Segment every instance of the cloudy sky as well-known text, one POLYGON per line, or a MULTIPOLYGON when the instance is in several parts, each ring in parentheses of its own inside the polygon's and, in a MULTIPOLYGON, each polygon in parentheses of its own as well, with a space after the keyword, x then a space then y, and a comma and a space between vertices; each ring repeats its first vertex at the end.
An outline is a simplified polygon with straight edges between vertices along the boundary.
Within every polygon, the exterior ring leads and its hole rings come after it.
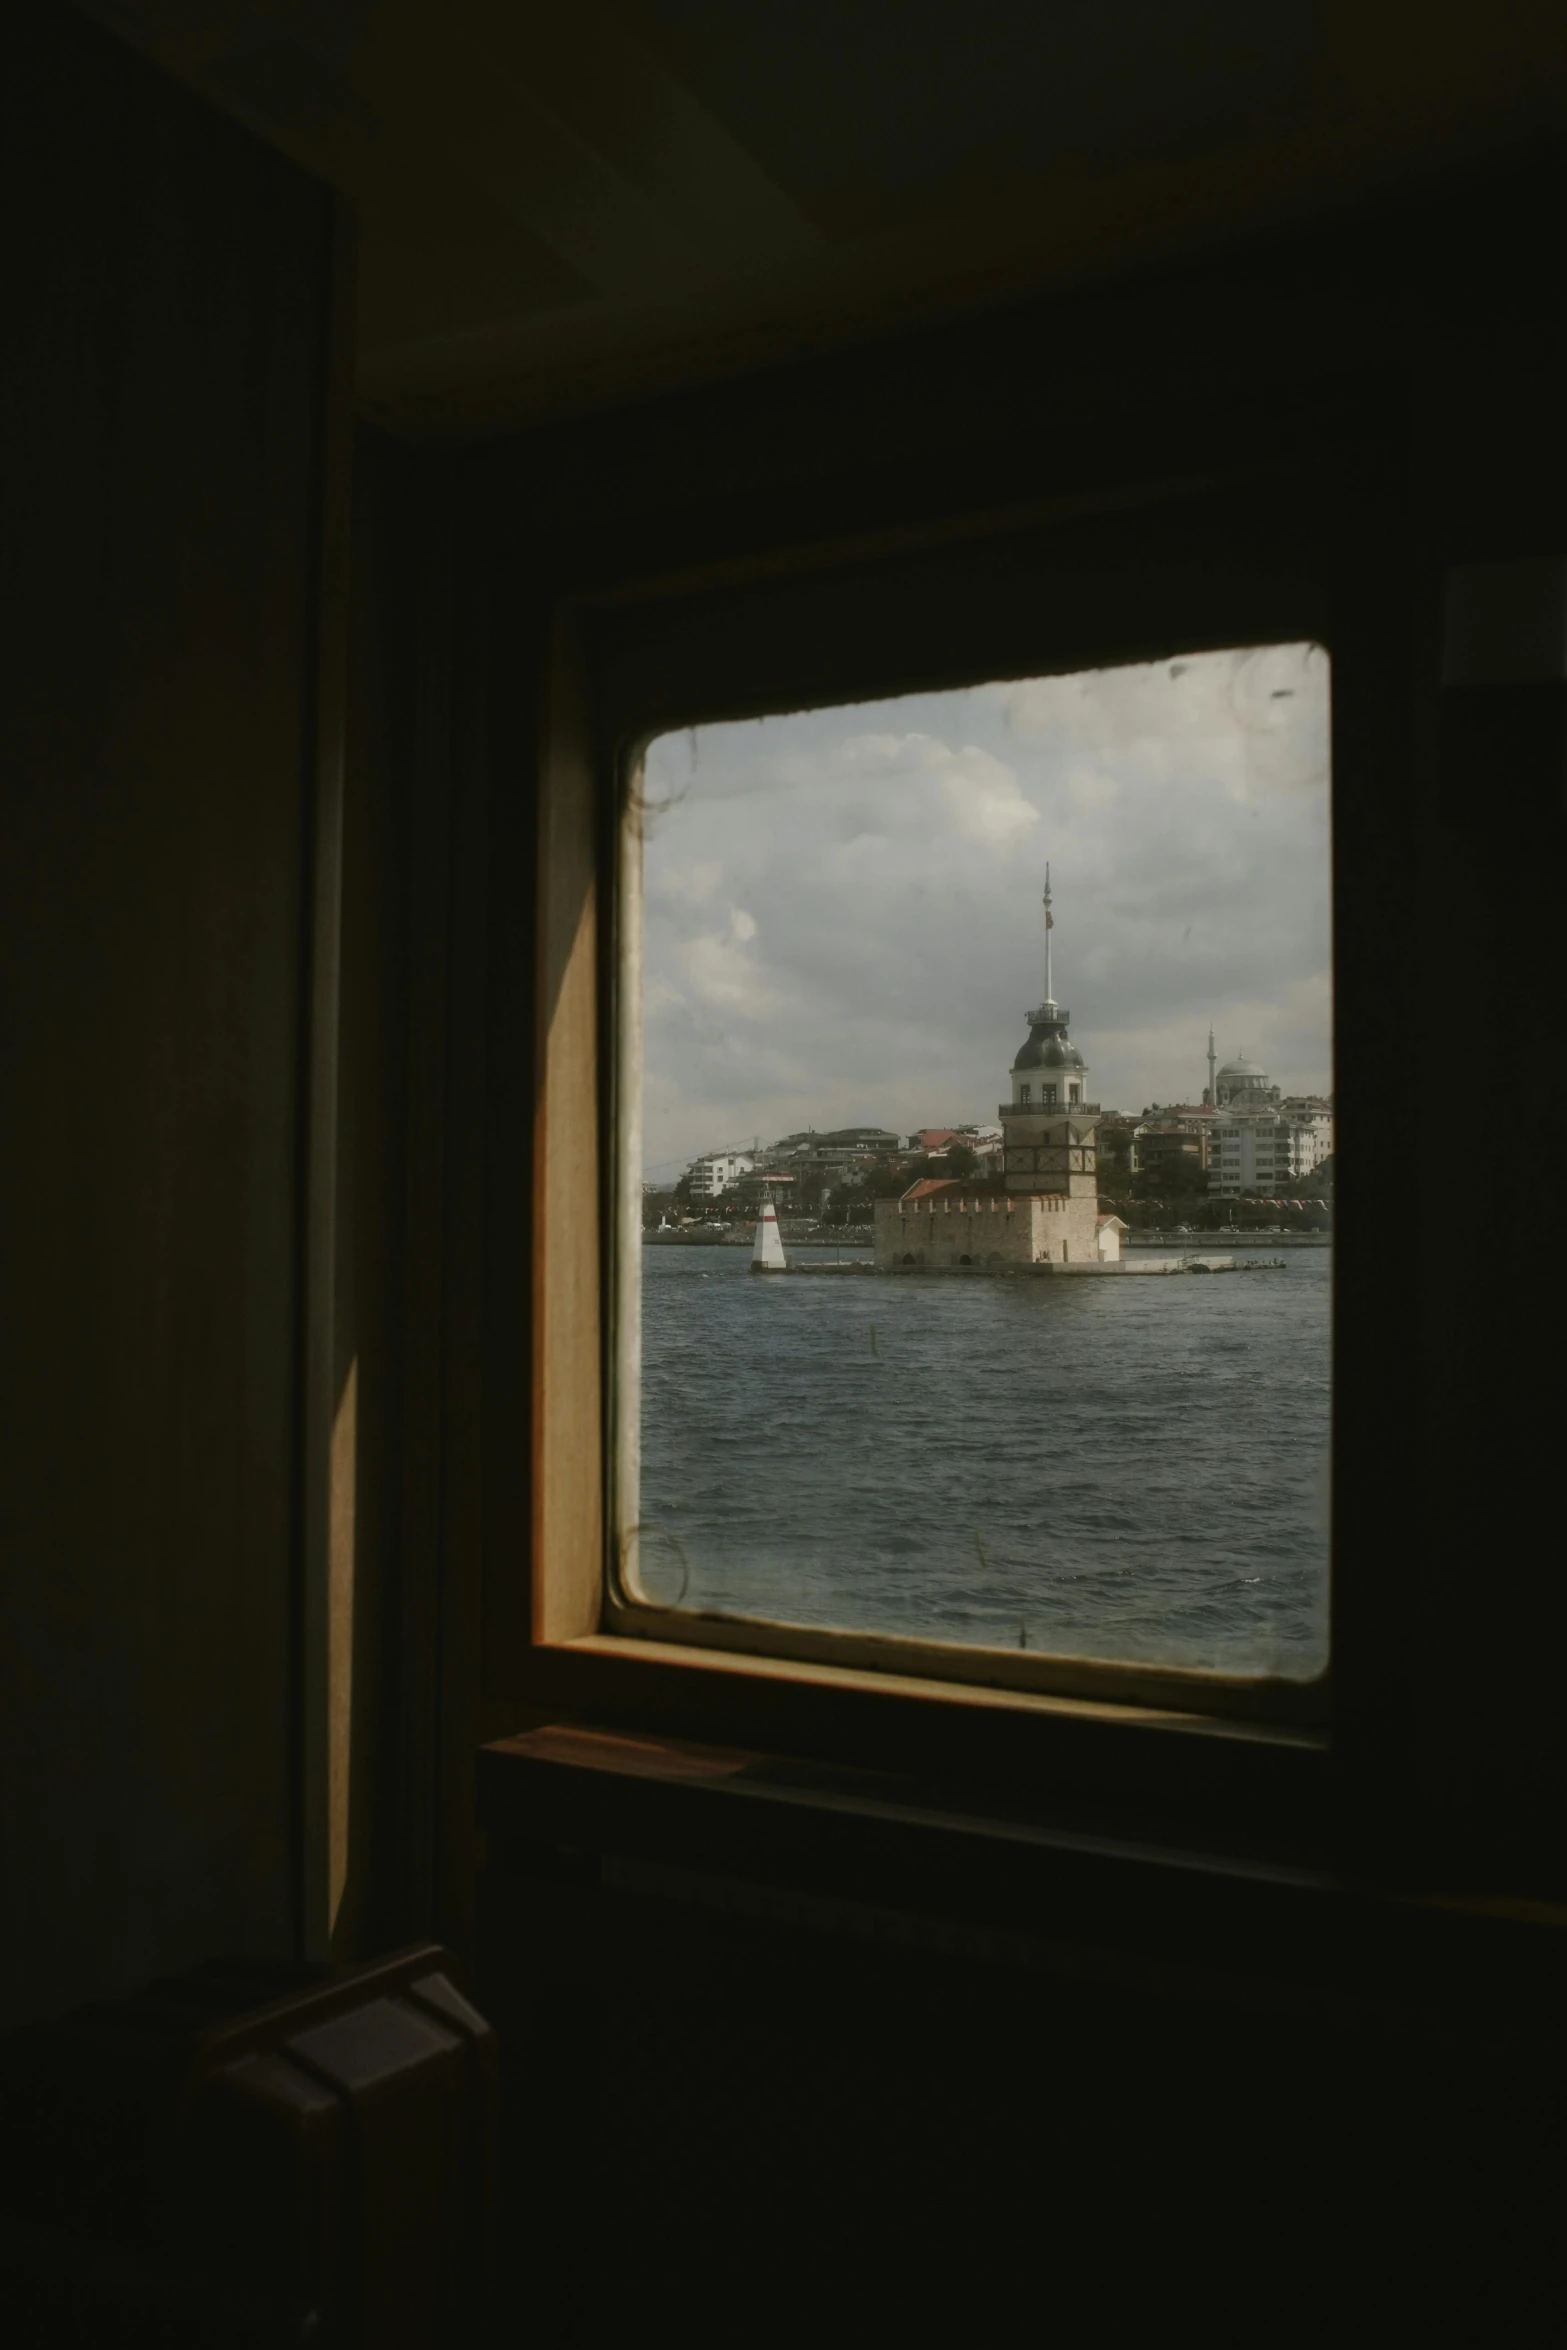
POLYGON ((1303 646, 1272 647, 705 727, 661 738, 649 750, 645 783, 644 1109, 647 1174, 672 1177, 696 1153, 809 1127, 872 1123, 897 1129, 993 1120, 1043 982, 1042 886, 1048 858, 1054 894, 1054 986, 1090 1067, 1090 1097, 1119 1110, 1201 1096, 1210 1019, 1221 1061, 1244 1049, 1288 1091, 1328 1090, 1331 1035, 1327 657, 1303 646))

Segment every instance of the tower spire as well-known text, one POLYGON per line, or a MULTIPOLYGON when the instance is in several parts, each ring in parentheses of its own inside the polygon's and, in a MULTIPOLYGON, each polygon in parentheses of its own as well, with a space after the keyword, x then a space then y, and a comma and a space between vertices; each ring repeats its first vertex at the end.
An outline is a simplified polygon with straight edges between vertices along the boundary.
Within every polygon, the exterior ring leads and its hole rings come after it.
POLYGON ((1211 1024, 1208 1037, 1207 1059, 1209 1075, 1208 1101, 1211 1108, 1217 1108, 1216 1085, 1216 1058, 1213 1029, 1211 1024))
POLYGON ((1052 951, 1051 932, 1053 928, 1052 897, 1049 862, 1047 861, 1043 899, 1045 928, 1045 1002, 1053 1005, 1052 978, 1052 951))

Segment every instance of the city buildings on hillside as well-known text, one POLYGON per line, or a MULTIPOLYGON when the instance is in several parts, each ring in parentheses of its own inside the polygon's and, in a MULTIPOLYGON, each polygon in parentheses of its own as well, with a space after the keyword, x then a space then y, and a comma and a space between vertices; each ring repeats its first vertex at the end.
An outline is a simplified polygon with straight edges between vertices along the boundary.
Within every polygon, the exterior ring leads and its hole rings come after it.
POLYGON ((1321 1145, 1320 1131, 1315 1125, 1277 1116, 1221 1121, 1215 1132, 1213 1148, 1216 1154, 1209 1168, 1209 1191, 1212 1196, 1237 1198, 1250 1191, 1267 1195, 1311 1174, 1329 1154, 1321 1145))
POLYGON ((760 1203, 764 1198, 773 1197, 780 1206, 793 1197, 800 1177, 787 1169, 768 1163, 749 1172, 740 1180, 739 1199, 749 1207, 760 1203))
POLYGON ((906 1148, 906 1138, 880 1127, 856 1127, 824 1132, 810 1130, 788 1135, 764 1146, 759 1142, 750 1152, 716 1151, 702 1154, 686 1171, 692 1201, 707 1206, 729 1193, 750 1201, 763 1187, 787 1185, 797 1195, 813 1183, 835 1186, 906 1148))
POLYGON ((928 1127, 915 1130, 909 1137, 909 1146, 931 1157, 942 1157, 955 1146, 968 1150, 985 1166, 987 1162, 998 1167, 1003 1147, 1003 1134, 1000 1125, 965 1124, 958 1127, 928 1127))
MULTIPOLYGON (((1007 1192, 1097 1203, 1100 1130, 1127 1133, 1129 1172, 1157 1181, 1180 1173, 1205 1179, 1209 1196, 1227 1199, 1282 1190, 1313 1174, 1334 1149, 1333 1104, 1328 1097, 1283 1094, 1266 1069, 1243 1053, 1219 1067, 1211 1029, 1208 1042, 1208 1083, 1201 1102, 1153 1103, 1137 1118, 1103 1110, 1089 1098, 1088 1066, 1069 1036, 1069 1015, 1050 994, 1050 916, 1047 878, 1046 996, 1028 1016, 1029 1035, 1010 1069, 1011 1100, 998 1106, 1000 1123, 926 1126, 905 1134, 872 1125, 796 1132, 750 1150, 704 1152, 687 1171, 692 1202, 707 1206, 729 1193, 749 1203, 766 1188, 818 1207, 883 1161, 919 1156, 937 1164, 958 1145, 974 1153, 980 1175, 1002 1174, 1007 1192)), ((1087 1222, 1068 1231, 1073 1210, 1057 1206, 1048 1225, 1051 1246, 1086 1252, 1099 1246, 1087 1222)))
POLYGON ((1324 1096, 1284 1095, 1263 1066, 1242 1053, 1219 1067, 1211 1027, 1207 1053, 1209 1079, 1201 1107, 1185 1106, 1147 1111, 1134 1148, 1133 1167, 1201 1163, 1206 1169, 1209 1195, 1222 1198, 1278 1190, 1311 1175, 1334 1149, 1332 1102, 1324 1096))
POLYGON ((749 1154, 716 1151, 704 1154, 694 1161, 686 1173, 693 1201, 711 1201, 734 1186, 755 1167, 755 1158, 749 1154))
POLYGON ((1265 1069, 1242 1055, 1218 1071, 1213 1089, 1217 1106, 1209 1128, 1208 1184, 1211 1196, 1235 1199, 1249 1192, 1267 1194, 1310 1176, 1334 1149, 1332 1104, 1325 1097, 1283 1096, 1265 1069))
POLYGON ((844 1172, 896 1154, 906 1145, 906 1137, 881 1127, 864 1126, 825 1131, 808 1130, 784 1136, 771 1145, 769 1154, 774 1161, 797 1164, 802 1170, 820 1174, 844 1172))
POLYGON ((1144 1172, 1156 1177, 1166 1176, 1174 1168, 1193 1170, 1204 1176, 1208 1171, 1210 1155, 1210 1130, 1214 1114, 1206 1110, 1182 1107, 1161 1111, 1157 1107, 1133 1128, 1130 1156, 1130 1170, 1133 1174, 1144 1172))

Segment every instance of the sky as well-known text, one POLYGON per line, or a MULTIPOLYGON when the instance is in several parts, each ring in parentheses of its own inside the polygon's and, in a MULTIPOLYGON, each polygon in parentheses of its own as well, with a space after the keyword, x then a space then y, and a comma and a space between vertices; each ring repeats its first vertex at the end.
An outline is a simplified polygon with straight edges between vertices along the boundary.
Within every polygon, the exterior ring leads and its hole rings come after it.
POLYGON ((1090 1068, 1089 1098, 1121 1111, 1201 1097, 1210 1020, 1221 1063, 1243 1051, 1290 1093, 1331 1088, 1329 663, 1319 647, 1272 646, 708 726, 660 737, 648 750, 641 805, 644 851, 643 1109, 646 1177, 671 1180, 699 1152, 855 1123, 896 1129, 993 1122, 1044 980, 1043 883, 1051 864, 1053 987, 1090 1068))

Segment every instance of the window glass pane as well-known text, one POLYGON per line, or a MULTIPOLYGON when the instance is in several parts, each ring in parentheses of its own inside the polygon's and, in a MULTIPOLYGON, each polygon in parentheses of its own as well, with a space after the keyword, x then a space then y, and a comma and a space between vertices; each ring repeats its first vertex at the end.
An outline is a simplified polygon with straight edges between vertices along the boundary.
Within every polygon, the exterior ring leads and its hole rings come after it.
POLYGON ((1333 1173, 1327 666, 1320 647, 1268 646, 693 729, 653 743, 628 821, 628 1153, 617 1503, 625 1591, 658 1607, 984 1647, 1310 1678, 1326 1663, 1333 1173))

